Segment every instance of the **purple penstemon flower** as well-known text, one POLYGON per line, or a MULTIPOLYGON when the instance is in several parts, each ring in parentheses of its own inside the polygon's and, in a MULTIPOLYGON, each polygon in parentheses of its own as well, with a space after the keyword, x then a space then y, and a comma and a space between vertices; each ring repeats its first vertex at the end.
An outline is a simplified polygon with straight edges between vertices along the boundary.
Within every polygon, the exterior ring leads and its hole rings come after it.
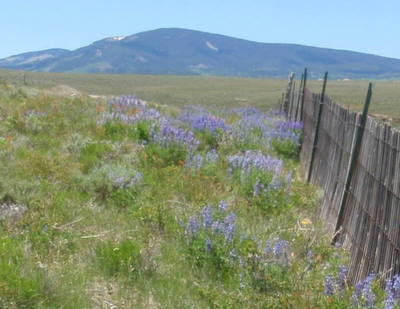
POLYGON ((276 128, 282 131, 295 130, 302 130, 304 126, 302 122, 289 120, 287 121, 281 121, 276 124, 276 128))
POLYGON ((400 295, 400 275, 396 275, 392 278, 387 280, 386 283, 385 291, 386 297, 384 303, 384 309, 393 309, 395 305, 399 303, 400 295))
POLYGON ((393 280, 389 279, 386 282, 385 292, 386 296, 384 303, 384 309, 393 309, 395 304, 395 301, 393 289, 393 280))
POLYGON ((373 308, 374 306, 376 297, 372 289, 372 284, 375 277, 375 275, 374 274, 370 274, 363 280, 359 282, 355 285, 355 289, 354 293, 352 297, 353 303, 356 305, 360 304, 362 300, 368 308, 373 308))
POLYGON ((223 119, 215 116, 210 113, 206 110, 199 107, 191 106, 186 108, 183 112, 178 118, 181 121, 190 125, 193 130, 202 131, 208 131, 212 133, 215 133, 220 130, 225 131, 229 128, 225 123, 223 119))
POLYGON ((335 282, 333 276, 331 275, 327 275, 325 278, 324 290, 324 294, 329 296, 334 295, 335 286, 335 282))
POLYGON ((193 153, 189 153, 188 157, 185 162, 185 166, 193 169, 198 170, 208 164, 212 164, 217 162, 219 158, 219 156, 216 150, 213 149, 209 151, 204 155, 198 153, 194 154, 193 153))
POLYGON ((137 124, 141 122, 145 122, 149 124, 150 133, 153 134, 156 130, 164 124, 170 122, 167 118, 163 116, 156 110, 147 106, 146 102, 139 99, 135 96, 122 96, 111 99, 108 103, 109 110, 103 113, 101 118, 97 123, 101 125, 113 121, 117 121, 127 125, 133 125, 137 124))
POLYGON ((222 130, 224 131, 228 129, 228 128, 223 119, 217 117, 210 114, 206 115, 203 115, 198 117, 194 119, 192 123, 192 127, 194 130, 205 131, 209 131, 213 133, 214 133, 218 130, 222 130))
POLYGON ((273 252, 276 257, 279 257, 287 253, 287 251, 289 247, 289 243, 285 240, 278 240, 275 244, 273 248, 273 252))
POLYGON ((278 190, 282 188, 284 184, 282 180, 275 174, 274 175, 271 182, 268 185, 268 190, 274 191, 278 190))
POLYGON ((202 213, 203 223, 204 227, 208 228, 212 226, 213 222, 212 210, 211 206, 206 206, 202 209, 202 213))
POLYGON ((200 223, 196 217, 191 217, 186 227, 186 234, 192 237, 196 236, 201 227, 200 223))
POLYGON ((268 172, 272 172, 275 174, 279 174, 284 163, 279 159, 264 155, 259 151, 246 151, 243 155, 239 154, 227 157, 229 164, 232 169, 241 169, 243 173, 247 174, 254 168, 264 171, 268 172))
POLYGON ((236 215, 232 212, 224 216, 227 208, 227 204, 225 201, 221 201, 218 208, 216 209, 209 205, 204 206, 198 215, 190 217, 185 230, 185 234, 190 237, 194 237, 198 235, 203 232, 209 235, 219 235, 223 236, 226 243, 232 242, 235 236, 236 230, 236 215), (220 217, 219 221, 213 217, 220 217))
POLYGON ((235 223, 228 223, 230 224, 226 224, 223 226, 223 230, 222 232, 225 238, 225 241, 228 242, 232 242, 236 230, 236 226, 235 223))
POLYGON ((348 273, 348 269, 344 266, 340 266, 338 276, 336 282, 337 280, 337 285, 340 292, 342 292, 345 290, 346 286, 346 282, 348 273))
POLYGON ((199 154, 193 154, 191 152, 185 162, 185 166, 189 168, 197 170, 201 169, 204 165, 204 163, 205 159, 203 155, 199 154))
POLYGON ((253 196, 255 197, 261 195, 261 194, 265 189, 265 185, 262 183, 261 183, 259 179, 257 179, 253 186, 253 196))
POLYGON ((264 253, 267 255, 269 255, 273 254, 274 250, 272 245, 270 241, 267 241, 264 249, 264 253))
POLYGON ((206 153, 205 156, 205 161, 208 163, 215 163, 219 160, 219 156, 218 152, 214 149, 212 149, 206 153))
POLYGON ((392 279, 393 283, 392 282, 393 293, 394 291, 394 296, 396 299, 400 299, 400 275, 395 275, 392 279))
POLYGON ((352 296, 352 301, 354 305, 358 305, 362 296, 362 292, 364 283, 363 281, 360 281, 355 284, 354 292, 352 296))
POLYGON ((172 144, 178 144, 187 147, 192 151, 196 149, 200 142, 194 136, 193 132, 179 128, 168 123, 166 123, 161 126, 159 130, 154 133, 152 137, 154 142, 156 142, 166 147, 170 146, 172 144))
POLYGON ((375 302, 375 299, 376 297, 373 291, 372 290, 372 283, 375 277, 375 275, 374 274, 370 274, 364 281, 364 284, 362 292, 363 292, 363 296, 368 307, 371 308, 372 308, 375 302))
POLYGON ((228 208, 228 203, 226 201, 222 200, 221 202, 220 200, 219 206, 220 207, 218 207, 220 211, 225 212, 228 208))

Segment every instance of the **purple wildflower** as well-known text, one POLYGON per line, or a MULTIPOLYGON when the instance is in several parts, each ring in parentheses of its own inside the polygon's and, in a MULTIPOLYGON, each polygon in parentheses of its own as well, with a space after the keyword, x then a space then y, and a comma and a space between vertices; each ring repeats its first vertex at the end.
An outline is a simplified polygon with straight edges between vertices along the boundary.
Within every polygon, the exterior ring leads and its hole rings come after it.
POLYGON ((388 279, 386 283, 385 292, 386 294, 385 305, 384 309, 393 309, 395 304, 397 304, 400 297, 400 275, 395 275, 392 279, 388 279))
POLYGON ((304 125, 300 122, 288 121, 280 121, 275 124, 275 128, 269 132, 269 136, 272 138, 282 139, 286 139, 291 140, 297 144, 299 143, 300 136, 298 132, 296 132, 302 130, 303 126, 304 125))
POLYGON ((287 120, 289 121, 281 121, 276 124, 276 128, 282 131, 293 130, 302 130, 304 126, 302 122, 287 120))
POLYGON ((152 108, 148 108, 146 102, 143 101, 132 95, 126 95, 122 96, 111 99, 108 104, 110 111, 103 114, 103 119, 99 122, 102 124, 112 120, 117 120, 123 123, 128 124, 133 124, 142 121, 151 121, 153 125, 168 121, 159 113, 159 112, 152 108))
POLYGON ((260 114, 260 112, 257 108, 253 107, 246 107, 242 108, 237 108, 232 111, 238 115, 243 116, 241 117, 250 116, 256 114, 260 114))
POLYGON ((124 166, 116 165, 106 166, 102 168, 108 180, 115 189, 126 189, 134 187, 141 183, 143 180, 143 175, 140 173, 128 168, 124 166))
POLYGON ((275 244, 273 248, 273 252, 276 257, 280 257, 286 254, 289 247, 289 243, 287 241, 283 240, 278 240, 275 244))
POLYGON ((271 253, 272 255, 274 251, 272 245, 270 241, 268 241, 267 240, 266 245, 264 249, 265 254, 270 255, 271 253))
POLYGON ((324 290, 324 294, 329 296, 334 295, 335 282, 333 276, 331 275, 327 275, 325 278, 324 290))
POLYGON ((168 147, 173 144, 178 144, 187 147, 191 150, 196 149, 200 142, 194 136, 193 132, 181 129, 170 124, 166 123, 158 131, 154 133, 153 138, 154 141, 166 147, 168 147))
POLYGON ((394 309, 395 301, 393 292, 389 292, 387 295, 387 296, 384 302, 384 309, 394 309))
POLYGON ((183 113, 179 116, 179 120, 190 125, 193 130, 204 131, 208 131, 214 133, 218 132, 220 130, 227 131, 228 127, 223 119, 215 116, 210 113, 206 110, 202 108, 192 106, 186 108, 183 113))
POLYGON ((223 232, 225 239, 226 242, 231 242, 233 240, 236 229, 236 227, 234 223, 230 224, 228 224, 224 226, 223 232))
POLYGON ((185 163, 186 167, 198 170, 205 166, 207 164, 211 164, 216 163, 219 157, 219 156, 216 150, 209 150, 205 155, 199 154, 194 154, 193 156, 192 152, 188 157, 185 163))
POLYGON ((254 168, 264 171, 268 172, 279 173, 281 170, 283 164, 281 160, 271 157, 263 155, 260 151, 246 151, 244 155, 238 155, 228 156, 228 161, 232 169, 241 169, 243 173, 247 174, 254 168))
POLYGON ((337 279, 337 285, 340 292, 344 291, 346 287, 346 281, 348 273, 348 269, 344 266, 340 266, 339 269, 339 271, 337 279))
POLYGON ((198 170, 202 168, 204 164, 204 157, 200 154, 194 154, 196 155, 191 155, 186 159, 185 164, 186 167, 198 170))
POLYGON ((204 115, 197 117, 193 120, 191 125, 194 130, 205 131, 209 131, 213 133, 217 132, 218 130, 222 130, 224 131, 228 129, 223 119, 217 117, 210 114, 206 114, 208 115, 204 115))
POLYGON ((224 235, 225 241, 230 243, 233 239, 236 231, 235 219, 236 221, 236 216, 233 212, 223 219, 223 221, 214 221, 211 226, 212 230, 217 233, 224 235))
POLYGON ((363 281, 360 281, 355 284, 355 288, 354 292, 352 296, 352 301, 354 305, 358 305, 362 296, 363 287, 364 283, 363 281))
POLYGON ((261 182, 257 177, 257 179, 253 186, 253 196, 255 197, 260 195, 265 189, 265 187, 263 183, 261 183, 261 182))
POLYGON ((214 149, 212 149, 206 153, 205 157, 205 161, 208 163, 216 163, 218 161, 219 157, 218 152, 214 149))
POLYGON ((389 279, 386 281, 385 294, 386 292, 386 297, 384 303, 384 309, 393 309, 395 304, 394 294, 393 289, 393 280, 389 279))
POLYGON ((376 277, 372 274, 368 276, 367 277, 364 281, 363 292, 363 296, 365 300, 366 304, 369 308, 372 308, 374 304, 376 298, 374 293, 372 290, 372 285, 373 279, 376 277))
POLYGON ((223 212, 225 212, 227 210, 228 206, 227 202, 223 200, 221 202, 220 200, 219 206, 219 210, 223 212))
POLYGON ((268 190, 275 191, 281 189, 283 186, 284 185, 281 179, 275 174, 272 179, 268 186, 268 190))
POLYGON ((214 232, 218 233, 222 233, 224 227, 222 222, 221 222, 217 220, 213 222, 211 227, 214 232))
POLYGON ((203 223, 206 228, 211 227, 213 223, 212 213, 212 209, 211 206, 205 206, 202 210, 203 223))
POLYGON ((359 304, 362 299, 368 309, 369 308, 373 308, 374 306, 375 301, 376 297, 372 289, 372 284, 375 277, 375 275, 374 274, 370 274, 363 280, 359 282, 355 285, 355 291, 352 297, 353 302, 355 305, 359 304))
POLYGON ((186 234, 187 234, 192 237, 193 237, 197 234, 200 229, 200 224, 197 218, 195 217, 191 217, 189 220, 189 221, 186 228, 186 234))
POLYGON ((397 300, 398 299, 400 298, 400 275, 395 275, 392 280, 393 280, 392 289, 393 287, 394 296, 397 300))
POLYGON ((122 96, 115 97, 112 99, 108 101, 108 104, 111 108, 116 109, 126 110, 127 108, 138 107, 142 107, 146 106, 146 102, 139 99, 137 96, 133 95, 120 95, 122 96))
POLYGON ((340 248, 344 245, 342 243, 338 241, 339 242, 335 242, 334 246, 336 247, 334 248, 340 248))
POLYGON ((286 113, 282 111, 276 110, 273 110, 269 111, 269 114, 276 117, 281 117, 281 118, 286 116, 286 113))
POLYGON ((230 224, 234 224, 236 220, 236 215, 234 213, 230 213, 229 215, 224 218, 224 223, 228 225, 230 224))

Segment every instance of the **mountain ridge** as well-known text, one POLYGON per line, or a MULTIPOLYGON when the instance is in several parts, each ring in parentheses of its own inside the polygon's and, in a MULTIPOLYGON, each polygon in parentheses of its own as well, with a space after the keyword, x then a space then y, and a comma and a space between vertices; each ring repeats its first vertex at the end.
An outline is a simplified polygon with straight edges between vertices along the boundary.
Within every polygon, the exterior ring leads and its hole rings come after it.
POLYGON ((110 37, 99 40, 75 50, 55 49, 25 53, 0 59, 0 68, 15 69, 30 71, 98 73, 200 75, 214 75, 248 77, 266 77, 281 78, 287 76, 288 71, 300 72, 307 66, 312 73, 311 77, 317 78, 325 71, 329 71, 332 78, 350 78, 354 79, 371 78, 400 78, 400 60, 392 58, 352 51, 309 46, 299 44, 254 42, 249 40, 211 33, 179 28, 158 28, 160 29, 146 31, 127 36, 118 36, 110 37))

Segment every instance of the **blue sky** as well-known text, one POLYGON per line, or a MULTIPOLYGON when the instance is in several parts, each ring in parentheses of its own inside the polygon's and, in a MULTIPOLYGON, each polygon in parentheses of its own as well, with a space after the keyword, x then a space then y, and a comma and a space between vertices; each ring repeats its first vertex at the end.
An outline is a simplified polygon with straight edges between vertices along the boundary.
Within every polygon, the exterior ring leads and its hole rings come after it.
POLYGON ((314 46, 361 51, 400 59, 400 1, 396 0, 375 1, 369 0, 308 1, 234 0, 146 0, 69 0, 65 1, 43 0, 3 0, 0 4, 0 26, 1 32, 0 58, 24 52, 56 47, 74 49, 87 45, 102 38, 118 35, 128 35, 143 31, 167 27, 176 27, 192 29, 221 34, 263 42, 295 43, 314 46))

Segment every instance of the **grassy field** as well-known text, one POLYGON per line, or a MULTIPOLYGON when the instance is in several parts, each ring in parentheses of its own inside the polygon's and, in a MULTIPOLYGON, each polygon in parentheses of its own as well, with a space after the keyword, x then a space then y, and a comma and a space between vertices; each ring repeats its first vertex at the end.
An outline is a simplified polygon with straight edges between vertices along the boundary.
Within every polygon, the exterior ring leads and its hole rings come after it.
POLYGON ((338 246, 330 246, 330 239, 318 218, 319 191, 300 180, 297 156, 300 131, 299 124, 287 122, 279 116, 266 115, 250 108, 229 111, 225 109, 215 116, 200 108, 184 109, 162 105, 144 105, 130 97, 115 99, 112 105, 101 99, 55 97, 47 95, 28 95, 19 88, 3 83, 0 87, 0 158, 3 163, 0 167, 0 308, 277 308, 372 308, 371 301, 381 308, 386 295, 372 280, 364 282, 355 289, 346 280, 346 251, 338 246))
MULTIPOLYGON (((59 74, 37 73, 0 70, 0 78, 21 87, 32 87, 40 89, 48 89, 60 85, 67 85, 76 89, 83 94, 112 95, 134 94, 148 101, 171 106, 199 105, 211 107, 255 106, 264 110, 276 106, 286 86, 286 80, 212 77, 198 76, 163 76, 141 75, 59 74)), ((400 117, 400 81, 374 81, 373 101, 370 108, 371 113, 387 115, 397 123, 400 117)), ((328 81, 327 94, 331 96, 337 101, 356 110, 360 110, 364 101, 368 84, 368 81, 328 81)), ((309 88, 316 92, 320 91, 322 81, 308 81, 309 88)))

